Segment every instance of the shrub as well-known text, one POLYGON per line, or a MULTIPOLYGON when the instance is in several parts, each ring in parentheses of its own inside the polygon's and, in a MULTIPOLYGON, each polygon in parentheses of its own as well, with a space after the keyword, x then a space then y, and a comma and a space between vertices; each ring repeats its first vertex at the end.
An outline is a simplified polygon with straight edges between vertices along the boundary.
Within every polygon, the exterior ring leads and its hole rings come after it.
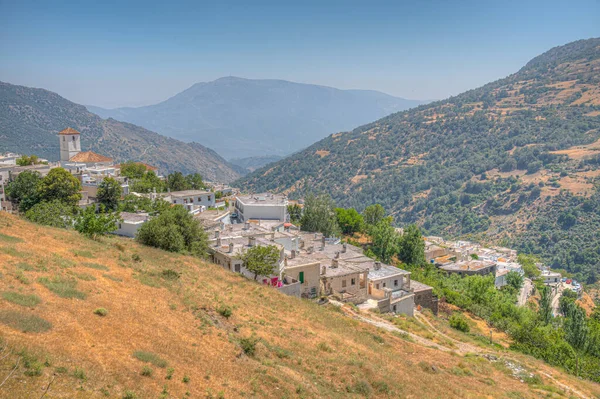
POLYGON ((368 397, 373 394, 373 389, 369 383, 367 381, 363 380, 359 380, 354 383, 351 387, 347 387, 347 391, 350 393, 356 393, 366 397, 368 397))
POLYGON ((137 262, 141 262, 142 260, 142 259, 139 254, 135 253, 131 255, 131 257, 133 261, 137 262))
POLYGON ((73 207, 58 200, 54 200, 49 202, 44 201, 35 205, 25 213, 25 217, 32 222, 48 226, 62 228, 67 228, 72 226, 73 212, 73 207))
POLYGON ((13 303, 23 306, 31 307, 35 307, 37 304, 41 303, 41 299, 36 295, 32 294, 30 295, 22 294, 15 292, 8 291, 2 293, 2 297, 6 300, 13 303))
POLYGON ((186 375, 185 375, 182 380, 182 382, 187 383, 185 384, 189 383, 190 379, 190 377, 186 375))
POLYGON ((239 341, 240 346, 245 354, 249 356, 254 356, 256 349, 257 340, 256 339, 252 337, 247 337, 249 338, 241 338, 239 341))
POLYGON ((169 280, 176 280, 180 278, 180 273, 177 272, 177 271, 170 269, 166 269, 161 272, 161 275, 164 279, 169 280))
POLYGON ((166 367, 168 363, 157 355, 151 352, 139 351, 133 352, 133 356, 137 359, 141 361, 153 364, 158 367, 162 368, 166 367))
POLYGON ((151 377, 153 374, 153 370, 149 366, 145 366, 142 368, 141 375, 144 376, 151 377))
POLYGON ((126 390, 122 398, 123 399, 137 399, 137 394, 136 396, 135 392, 131 391, 128 390, 127 392, 126 390))
POLYGON ((167 369, 167 373, 165 379, 170 380, 172 379, 175 369, 174 371, 174 368, 170 367, 168 368, 167 369))
POLYGON ((465 317, 460 313, 454 313, 449 319, 450 326, 453 328, 466 333, 470 331, 470 327, 465 317))
POLYGON ((102 317, 106 316, 108 314, 108 310, 104 308, 96 308, 93 313, 102 317))
POLYGON ((23 362, 22 364, 26 370, 24 374, 28 376, 41 376, 44 365, 36 356, 32 354, 25 350, 23 350, 18 353, 21 357, 23 362))
POLYGON ((324 342, 320 342, 317 346, 318 349, 324 352, 329 352, 327 353, 333 352, 333 350, 328 344, 324 342))
POLYGON ((226 318, 229 318, 232 314, 232 308, 228 306, 224 305, 220 305, 217 309, 217 312, 222 316, 226 318))
POLYGON ((4 324, 15 329, 25 332, 45 332, 51 329, 52 325, 51 323, 37 316, 25 314, 23 312, 8 310, 0 310, 0 323, 4 324))
POLYGON ((45 277, 37 279, 39 283, 40 283, 57 295, 63 298, 68 298, 85 299, 87 295, 80 291, 76 290, 77 281, 73 279, 69 279, 62 277, 56 277, 51 280, 45 277))

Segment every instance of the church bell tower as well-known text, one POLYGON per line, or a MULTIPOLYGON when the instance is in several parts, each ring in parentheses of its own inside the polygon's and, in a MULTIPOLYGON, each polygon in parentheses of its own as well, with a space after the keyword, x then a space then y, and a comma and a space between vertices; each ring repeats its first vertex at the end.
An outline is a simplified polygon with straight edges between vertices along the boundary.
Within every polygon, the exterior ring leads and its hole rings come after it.
POLYGON ((63 162, 69 161, 69 159, 81 152, 80 132, 74 129, 69 127, 59 132, 58 136, 60 141, 60 161, 63 162))

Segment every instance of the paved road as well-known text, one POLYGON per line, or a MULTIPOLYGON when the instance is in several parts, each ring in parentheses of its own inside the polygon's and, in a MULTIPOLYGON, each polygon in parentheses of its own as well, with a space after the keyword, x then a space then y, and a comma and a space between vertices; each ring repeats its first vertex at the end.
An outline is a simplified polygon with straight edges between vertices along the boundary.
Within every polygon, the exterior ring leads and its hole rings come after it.
POLYGON ((527 300, 531 293, 532 289, 532 282, 529 278, 525 278, 518 298, 518 306, 523 306, 526 304, 527 300))
POLYGON ((562 293, 564 289, 564 284, 560 283, 556 289, 553 289, 554 296, 552 299, 552 304, 553 314, 555 317, 559 315, 559 301, 562 295, 562 293))

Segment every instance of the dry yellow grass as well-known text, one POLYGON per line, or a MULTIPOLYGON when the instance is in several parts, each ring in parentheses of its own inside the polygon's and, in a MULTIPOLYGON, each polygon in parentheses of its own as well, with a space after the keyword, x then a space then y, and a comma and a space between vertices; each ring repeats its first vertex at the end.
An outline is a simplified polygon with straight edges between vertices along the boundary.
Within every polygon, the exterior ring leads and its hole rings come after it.
MULTIPOLYGON (((0 398, 39 398, 49 382, 53 381, 45 398, 122 398, 127 389, 136 392, 138 398, 158 398, 165 387, 171 398, 193 397, 258 398, 351 398, 355 397, 458 398, 502 397, 509 393, 523 397, 541 397, 538 389, 518 381, 505 369, 480 358, 485 367, 472 366, 471 375, 457 376, 451 371, 466 359, 459 355, 412 343, 400 336, 354 320, 331 308, 289 297, 200 260, 140 246, 127 239, 111 237, 99 242, 88 240, 74 232, 36 226, 16 217, 0 213, 0 231, 13 238, 0 240, 0 290, 39 295, 43 302, 30 309, 0 299, 0 307, 38 316, 52 323, 52 329, 42 333, 24 333, 1 323, 0 365, 0 384, 19 360, 20 364, 0 388, 0 398), (96 280, 77 280, 77 289, 87 294, 85 299, 61 298, 36 281, 41 277, 75 278, 82 273, 92 275, 96 280), (151 352, 165 360, 174 370, 172 379, 166 379, 167 369, 142 362, 133 356, 134 351, 151 352), (24 348, 39 359, 39 375, 28 376, 23 357, 17 353, 24 348), (257 340, 255 356, 246 356, 239 341, 250 337, 257 340), (224 305, 232 308, 231 318, 225 318, 215 310, 224 305), (153 368, 152 376, 140 376, 144 365, 153 368), (83 266, 86 262, 108 267, 109 271, 83 266), (98 308, 108 309, 104 318, 93 313, 98 308), (167 269, 175 270, 181 277, 161 273, 167 269)), ((569 385, 590 396, 600 392, 597 385, 576 380, 524 356, 524 361, 536 369, 547 370, 569 385)), ((542 376, 543 383, 552 386, 553 382, 542 376)))

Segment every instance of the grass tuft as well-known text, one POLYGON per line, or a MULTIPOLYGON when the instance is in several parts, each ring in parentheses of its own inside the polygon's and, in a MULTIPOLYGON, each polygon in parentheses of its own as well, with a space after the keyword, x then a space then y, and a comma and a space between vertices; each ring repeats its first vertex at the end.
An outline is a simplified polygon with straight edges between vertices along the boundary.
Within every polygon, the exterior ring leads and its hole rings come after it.
POLYGON ((30 295, 17 293, 17 292, 8 291, 2 293, 2 297, 9 302, 28 307, 34 307, 40 303, 41 303, 41 299, 36 295, 32 294, 30 295))
POLYGON ((95 257, 91 251, 87 250, 73 250, 74 255, 80 257, 90 258, 94 258, 95 257))
POLYGON ((23 242, 24 240, 20 238, 11 236, 4 234, 0 233, 0 242, 14 244, 23 242))
POLYGON ((95 270, 109 271, 110 269, 106 266, 101 264, 95 263, 86 262, 81 265, 88 268, 97 269, 95 270))
POLYGON ((77 280, 57 276, 51 279, 45 277, 37 279, 39 283, 40 283, 50 290, 50 291, 63 298, 74 298, 84 300, 87 296, 86 294, 76 289, 77 284, 77 280))
POLYGON ((133 357, 141 361, 153 364, 154 365, 161 368, 165 368, 168 364, 167 361, 161 358, 156 354, 151 352, 139 351, 137 351, 133 353, 133 357))
POLYGON ((52 324, 49 322, 37 316, 33 315, 23 314, 23 312, 8 310, 0 310, 0 323, 1 323, 17 330, 24 332, 34 332, 39 333, 48 331, 52 328, 52 324))

